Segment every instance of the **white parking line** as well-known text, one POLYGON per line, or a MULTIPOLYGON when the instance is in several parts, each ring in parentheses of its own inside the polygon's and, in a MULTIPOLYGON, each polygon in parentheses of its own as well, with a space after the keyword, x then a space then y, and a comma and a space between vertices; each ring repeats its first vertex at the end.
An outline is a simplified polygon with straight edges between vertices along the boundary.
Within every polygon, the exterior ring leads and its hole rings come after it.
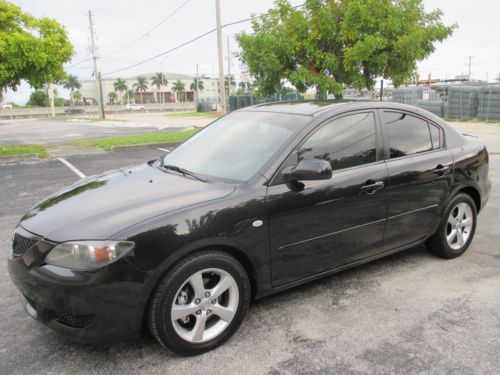
POLYGON ((87 176, 69 162, 63 158, 57 158, 59 161, 65 165, 72 171, 81 178, 85 178, 87 176))
POLYGON ((160 148, 158 148, 158 150, 168 153, 171 151, 166 149, 160 148))

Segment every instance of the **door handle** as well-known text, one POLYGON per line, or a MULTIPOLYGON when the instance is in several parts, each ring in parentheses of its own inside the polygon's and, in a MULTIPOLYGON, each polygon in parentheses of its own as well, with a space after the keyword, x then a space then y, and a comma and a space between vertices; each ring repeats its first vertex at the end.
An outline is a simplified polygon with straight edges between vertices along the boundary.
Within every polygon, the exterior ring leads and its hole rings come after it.
POLYGON ((444 166, 440 164, 431 172, 440 176, 441 176, 448 172, 450 168, 448 167, 450 166, 444 166))
POLYGON ((361 191, 366 193, 369 194, 373 194, 378 190, 380 190, 384 188, 385 186, 384 182, 380 181, 376 182, 368 181, 367 184, 361 187, 361 191))

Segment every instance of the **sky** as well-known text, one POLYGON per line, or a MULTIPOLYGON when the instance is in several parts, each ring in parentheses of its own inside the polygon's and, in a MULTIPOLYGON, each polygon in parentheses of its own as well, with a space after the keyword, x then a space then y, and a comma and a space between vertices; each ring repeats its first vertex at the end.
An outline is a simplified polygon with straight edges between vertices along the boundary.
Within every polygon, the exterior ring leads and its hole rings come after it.
MULTIPOLYGON (((114 73, 116 71, 166 51, 214 28, 215 24, 215 0, 73 0, 69 1, 55 0, 9 0, 37 17, 45 16, 53 18, 64 25, 75 48, 75 54, 72 62, 67 64, 67 71, 83 79, 91 78, 93 69, 89 54, 90 39, 88 11, 92 11, 99 55, 98 66, 104 78, 129 77, 160 71, 175 73, 195 74, 197 62, 200 75, 216 76, 218 71, 217 60, 217 44, 215 32, 173 52, 142 65, 114 73)), ((418 63, 418 71, 423 79, 432 73, 432 78, 452 78, 457 75, 468 74, 470 55, 472 78, 493 81, 500 73, 500 30, 498 16, 500 12, 500 0, 457 1, 453 0, 423 0, 426 10, 441 9, 444 13, 444 24, 458 23, 458 29, 443 43, 437 43, 435 52, 427 59, 418 63)), ((223 24, 248 18, 252 14, 262 14, 273 5, 273 0, 221 0, 221 15, 223 24)), ((227 53, 228 36, 230 52, 236 52, 239 47, 233 36, 242 31, 251 32, 250 21, 223 29, 224 48, 227 53)), ((24 83, 16 92, 7 92, 5 99, 23 105, 32 90, 24 83)), ((234 55, 231 59, 231 71, 239 79, 239 62, 234 55)), ((291 5, 300 5, 304 0, 290 0, 291 5)), ((63 96, 68 94, 61 89, 58 93, 63 96)), ((227 73, 227 56, 224 67, 227 73)))

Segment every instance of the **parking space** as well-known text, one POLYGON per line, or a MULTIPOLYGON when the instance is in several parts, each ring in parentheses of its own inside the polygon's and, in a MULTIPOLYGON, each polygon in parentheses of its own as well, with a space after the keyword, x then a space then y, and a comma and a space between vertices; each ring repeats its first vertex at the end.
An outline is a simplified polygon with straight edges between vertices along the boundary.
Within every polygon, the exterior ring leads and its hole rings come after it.
MULTIPOLYGON (((432 256, 421 246, 253 303, 241 328, 230 341, 216 350, 194 358, 179 357, 165 351, 148 335, 135 342, 102 347, 79 345, 62 338, 33 320, 22 310, 17 289, 10 283, 5 265, 12 231, 20 217, 29 207, 47 195, 79 178, 58 160, 0 165, 0 180, 3 184, 0 201, 0 373, 74 373, 89 372, 112 373, 215 373, 219 374, 372 373, 497 373, 500 369, 500 250, 499 212, 500 208, 500 155, 492 152, 490 173, 494 188, 490 201, 480 216, 475 240, 467 253, 458 259, 447 261, 432 256)), ((87 175, 144 162, 162 154, 158 149, 70 157, 66 159, 87 175)))

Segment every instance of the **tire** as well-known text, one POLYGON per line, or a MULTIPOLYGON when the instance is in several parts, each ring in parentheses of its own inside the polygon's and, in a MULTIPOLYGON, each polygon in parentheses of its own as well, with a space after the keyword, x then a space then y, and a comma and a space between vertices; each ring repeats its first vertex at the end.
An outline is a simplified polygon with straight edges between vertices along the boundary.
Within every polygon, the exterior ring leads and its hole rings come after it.
POLYGON ((150 300, 147 317, 148 326, 154 337, 165 347, 176 353, 184 355, 196 355, 214 349, 223 343, 234 334, 242 322, 250 301, 251 291, 250 283, 245 270, 239 262, 229 254, 217 251, 207 251, 187 257, 171 268, 159 283, 150 300), (221 294, 216 291, 218 287, 225 291, 221 294), (173 314, 178 315, 179 319, 175 320, 173 314))
POLYGON ((455 258, 461 255, 466 251, 473 239, 476 227, 477 219, 477 209, 473 200, 468 194, 460 193, 452 198, 444 211, 439 228, 435 234, 426 241, 426 246, 431 252, 440 257, 447 259, 455 258), (453 228, 454 222, 458 227, 453 228), (456 223, 456 217, 460 220, 456 223), (456 232, 453 237, 452 232, 456 232), (469 225, 463 225, 468 222, 469 225), (468 221, 469 218, 472 222, 468 221))

